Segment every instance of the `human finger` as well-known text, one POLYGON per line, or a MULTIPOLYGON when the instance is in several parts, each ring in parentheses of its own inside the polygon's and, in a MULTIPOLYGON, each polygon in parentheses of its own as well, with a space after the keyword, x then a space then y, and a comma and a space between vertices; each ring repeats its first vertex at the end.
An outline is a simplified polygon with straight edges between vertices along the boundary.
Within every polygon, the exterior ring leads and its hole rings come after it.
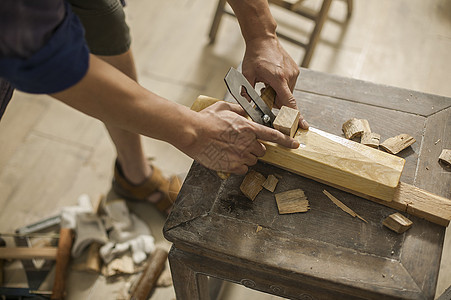
POLYGON ((266 141, 274 142, 282 146, 295 149, 299 147, 299 142, 298 142, 292 138, 276 130, 262 125, 256 124, 255 125, 255 133, 258 139, 260 139, 266 141))

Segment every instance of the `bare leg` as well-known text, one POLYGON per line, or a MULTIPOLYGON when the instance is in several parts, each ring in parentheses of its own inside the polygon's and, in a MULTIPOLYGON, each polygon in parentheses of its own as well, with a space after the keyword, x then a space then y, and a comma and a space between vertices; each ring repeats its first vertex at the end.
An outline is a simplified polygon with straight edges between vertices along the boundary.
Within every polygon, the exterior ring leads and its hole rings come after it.
MULTIPOLYGON (((127 179, 131 182, 135 184, 141 183, 150 176, 152 171, 146 161, 142 148, 140 135, 106 124, 106 127, 116 148, 118 160, 127 179)), ((111 56, 97 56, 134 80, 137 81, 137 76, 133 56, 131 50, 129 50, 121 55, 111 56)))

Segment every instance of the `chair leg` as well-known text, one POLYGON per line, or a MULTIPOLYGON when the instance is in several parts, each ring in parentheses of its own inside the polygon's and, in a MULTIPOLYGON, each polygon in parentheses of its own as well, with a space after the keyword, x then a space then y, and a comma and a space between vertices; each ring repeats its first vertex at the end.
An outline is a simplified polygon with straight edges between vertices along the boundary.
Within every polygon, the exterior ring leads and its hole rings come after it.
POLYGON ((302 67, 308 68, 314 51, 317 43, 319 39, 320 34, 325 21, 327 19, 328 13, 330 6, 332 0, 324 0, 321 8, 318 14, 315 22, 315 26, 313 30, 308 44, 307 45, 304 56, 301 66, 302 67))
POLYGON ((351 17, 353 8, 353 0, 347 0, 347 18, 349 19, 351 17))
POLYGON ((212 24, 210 28, 209 37, 209 43, 212 44, 215 42, 216 35, 218 30, 221 19, 224 12, 225 7, 226 3, 226 0, 219 0, 217 8, 215 14, 212 24))

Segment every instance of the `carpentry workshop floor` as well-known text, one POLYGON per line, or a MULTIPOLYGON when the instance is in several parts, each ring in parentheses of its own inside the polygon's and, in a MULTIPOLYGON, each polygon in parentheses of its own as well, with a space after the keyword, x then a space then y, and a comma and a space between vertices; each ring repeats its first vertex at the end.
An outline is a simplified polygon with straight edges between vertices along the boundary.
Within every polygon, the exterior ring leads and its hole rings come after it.
MULTIPOLYGON (((115 154, 110 139, 101 123, 43 95, 38 96, 16 92, 0 124, 0 232, 12 232, 17 228, 56 214, 64 206, 75 205, 79 194, 87 193, 94 202, 101 194, 109 193, 115 154)), ((451 43, 451 1, 447 0, 354 0, 353 15, 346 26, 327 20, 310 66, 311 69, 450 97, 451 43)), ((133 38, 133 46, 140 82, 143 86, 175 102, 188 106, 201 94, 222 98, 226 91, 223 79, 229 67, 238 65, 243 56, 244 46, 236 20, 227 16, 223 18, 215 44, 209 47, 207 35, 217 2, 209 0, 167 0, 163 1, 129 0, 126 11, 133 38)), ((70 270, 67 299, 120 299, 119 295, 126 285, 125 278, 108 283, 103 277, 70 270)), ((192 160, 170 145, 146 138, 144 142, 146 154, 154 158, 154 163, 166 174, 186 175, 192 160)), ((170 245, 162 236, 163 218, 149 204, 132 203, 130 208, 148 223, 157 242, 168 249, 170 245)), ((438 296, 451 284, 451 233, 448 229, 444 247, 437 291, 438 296)), ((273 12, 280 21, 278 27, 297 35, 302 40, 311 25, 278 9, 273 12)), ((274 299, 278 298, 227 283, 220 299, 274 299)), ((335 19, 345 20, 346 10, 345 1, 333 1, 330 13, 335 19)), ((156 289, 151 299, 175 299, 172 287, 156 289)), ((21 276, 16 264, 7 269, 5 283, 12 282, 21 276)), ((302 50, 284 41, 285 48, 298 62, 302 55, 302 50)), ((314 0, 306 0, 307 4, 315 4, 314 0)))

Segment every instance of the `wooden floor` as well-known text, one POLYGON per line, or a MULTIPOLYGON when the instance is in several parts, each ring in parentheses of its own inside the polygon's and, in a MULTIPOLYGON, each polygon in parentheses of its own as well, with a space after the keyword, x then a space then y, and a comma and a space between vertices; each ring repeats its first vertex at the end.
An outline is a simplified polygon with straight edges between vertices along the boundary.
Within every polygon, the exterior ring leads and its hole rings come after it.
MULTIPOLYGON (((0 232, 11 232, 17 228, 57 213, 62 206, 74 205, 79 194, 87 193, 94 201, 99 195, 109 193, 115 151, 101 123, 71 109, 47 96, 37 96, 16 92, 0 125, 0 232)), ((451 97, 451 0, 354 0, 353 16, 346 25, 327 21, 310 66, 315 70, 451 97)), ((199 94, 220 98, 226 93, 223 78, 229 67, 238 65, 244 52, 244 45, 235 19, 225 16, 214 45, 209 46, 207 35, 217 1, 205 0, 128 0, 127 15, 132 31, 134 51, 141 85, 177 103, 189 106, 199 94)), ((119 294, 126 284, 122 281, 106 282, 104 278, 71 271, 68 299, 120 299, 119 294)), ((162 142, 145 139, 145 153, 155 158, 155 164, 167 174, 186 174, 192 161, 173 147, 162 142)), ((275 8, 274 13, 278 17, 280 29, 304 40, 312 25, 275 8)), ((161 234, 164 219, 146 204, 134 204, 132 209, 148 222, 158 242, 168 247, 161 234)), ((437 292, 439 296, 451 283, 451 234, 448 230, 437 292)), ((273 299, 277 298, 228 284, 220 299, 273 299)), ((330 15, 335 19, 344 20, 346 12, 345 1, 334 0, 330 15)), ((159 288, 150 299, 174 299, 173 288, 159 288)), ((304 51, 285 42, 286 49, 299 62, 304 51)), ((7 281, 12 282, 20 271, 12 267, 8 273, 13 275, 7 281)), ((316 5, 316 1, 306 0, 307 4, 316 5)))

